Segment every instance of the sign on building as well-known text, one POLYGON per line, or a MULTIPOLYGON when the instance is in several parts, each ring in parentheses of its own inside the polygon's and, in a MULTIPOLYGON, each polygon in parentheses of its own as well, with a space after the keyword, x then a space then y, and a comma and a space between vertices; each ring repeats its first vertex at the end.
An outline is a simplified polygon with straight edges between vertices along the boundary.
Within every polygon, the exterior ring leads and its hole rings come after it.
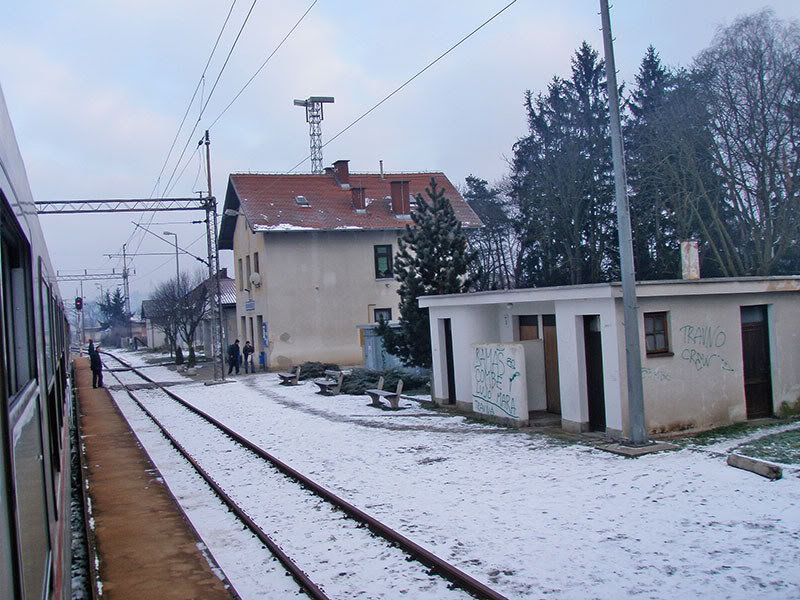
POLYGON ((478 413, 518 421, 528 421, 528 405, 524 347, 520 344, 472 344, 473 361, 472 376, 472 396, 473 410, 478 413))

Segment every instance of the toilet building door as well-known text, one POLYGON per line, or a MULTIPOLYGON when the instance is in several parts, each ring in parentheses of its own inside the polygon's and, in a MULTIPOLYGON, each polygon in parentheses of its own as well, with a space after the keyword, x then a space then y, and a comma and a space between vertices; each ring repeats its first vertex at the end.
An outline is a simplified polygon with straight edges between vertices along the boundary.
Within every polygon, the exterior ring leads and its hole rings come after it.
POLYGON ((748 419, 762 418, 772 416, 772 405, 771 366, 769 346, 767 311, 767 306, 746 306, 741 308, 742 345, 743 353, 743 365, 746 411, 748 419))
POLYGON ((600 320, 599 315, 585 315, 584 320, 584 335, 587 391, 589 422, 590 430, 595 431, 604 431, 606 427, 605 412, 602 350, 600 320))

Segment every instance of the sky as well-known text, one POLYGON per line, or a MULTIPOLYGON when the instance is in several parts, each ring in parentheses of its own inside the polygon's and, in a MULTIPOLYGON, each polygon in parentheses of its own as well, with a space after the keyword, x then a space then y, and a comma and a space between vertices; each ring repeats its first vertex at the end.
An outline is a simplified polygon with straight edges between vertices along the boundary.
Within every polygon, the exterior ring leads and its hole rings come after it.
MULTIPOLYGON (((334 96, 335 104, 325 106, 322 131, 324 165, 349 158, 351 171, 378 171, 380 159, 387 171, 442 171, 458 186, 470 173, 494 183, 507 174, 513 145, 526 131, 524 92, 543 92, 554 75, 568 77, 572 55, 584 40, 603 54, 598 0, 519 0, 392 97, 339 136, 332 139, 441 54, 508 4, 509 0, 312 1, 117 0, 113 2, 78 0, 71 2, 5 2, 0 10, 0 80, 36 201, 74 199, 188 197, 208 188, 196 145, 205 129, 211 129, 212 192, 222 203, 230 172, 309 172, 309 137, 304 112, 291 101, 315 95, 334 96), (190 102, 232 3, 233 8, 194 102, 190 102), (224 110, 274 50, 274 55, 230 107, 224 110), (278 45, 311 6, 310 11, 276 52, 278 45)), ((135 312, 154 286, 175 276, 174 238, 162 232, 176 232, 180 249, 205 256, 205 226, 189 222, 203 218, 203 212, 181 213, 41 216, 54 266, 62 274, 121 271, 123 243, 133 259, 130 287, 135 312), (159 237, 133 225, 138 221, 159 237)), ((800 4, 795 0, 706 0, 617 1, 611 10, 618 78, 630 87, 647 47, 653 44, 666 66, 687 66, 711 42, 718 27, 728 25, 738 16, 770 7, 780 19, 800 19, 800 4)), ((91 301, 108 282, 86 282, 83 294, 91 301)), ((182 252, 180 269, 196 271, 203 265, 182 252)), ((232 251, 221 251, 221 267, 233 266, 232 251)), ((67 297, 78 287, 72 282, 60 285, 67 297)))

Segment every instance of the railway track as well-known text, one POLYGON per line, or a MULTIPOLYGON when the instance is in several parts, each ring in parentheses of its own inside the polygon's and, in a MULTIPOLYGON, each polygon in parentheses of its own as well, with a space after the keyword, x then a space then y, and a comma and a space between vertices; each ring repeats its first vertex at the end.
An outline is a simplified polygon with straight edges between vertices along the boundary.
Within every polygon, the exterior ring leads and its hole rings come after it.
POLYGON ((273 456, 118 357, 105 353, 108 358, 123 367, 109 366, 108 373, 117 379, 130 398, 153 422, 210 487, 244 527, 248 529, 294 579, 304 593, 312 598, 389 598, 401 595, 413 598, 480 598, 500 600, 503 596, 313 481, 273 456), (151 388, 134 390, 131 386, 144 380, 151 388), (192 435, 173 433, 190 430, 192 435))

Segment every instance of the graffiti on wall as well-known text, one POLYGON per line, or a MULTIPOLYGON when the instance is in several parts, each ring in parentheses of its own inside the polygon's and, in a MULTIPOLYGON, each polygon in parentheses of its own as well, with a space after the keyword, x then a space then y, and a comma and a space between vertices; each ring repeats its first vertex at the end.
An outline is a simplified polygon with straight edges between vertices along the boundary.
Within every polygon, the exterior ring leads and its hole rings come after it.
POLYGON ((643 379, 651 379, 657 382, 667 382, 672 380, 672 376, 670 372, 660 368, 656 368, 642 367, 641 371, 643 379))
POLYGON ((720 352, 724 352, 727 340, 727 333, 718 326, 699 326, 685 325, 679 329, 683 336, 683 343, 685 347, 680 354, 681 359, 693 365, 697 371, 701 371, 718 366, 721 370, 733 372, 734 370, 720 352))
POLYGON ((478 413, 515 419, 527 419, 527 393, 525 381, 525 367, 524 348, 519 344, 483 344, 473 346, 472 401, 474 411, 478 413))

